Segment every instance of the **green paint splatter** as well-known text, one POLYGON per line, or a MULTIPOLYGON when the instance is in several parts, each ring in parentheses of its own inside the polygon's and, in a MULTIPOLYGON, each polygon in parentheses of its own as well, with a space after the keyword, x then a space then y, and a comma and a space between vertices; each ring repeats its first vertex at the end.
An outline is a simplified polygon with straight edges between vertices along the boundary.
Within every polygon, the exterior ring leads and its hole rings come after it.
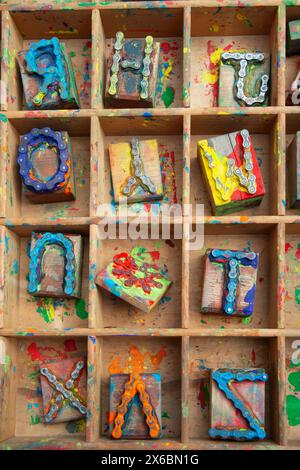
POLYGON ((163 94, 162 95, 162 99, 166 108, 169 108, 172 103, 173 103, 175 95, 174 89, 171 87, 167 87, 163 94))
POLYGON ((288 380, 290 384, 294 387, 294 391, 297 392, 299 392, 300 390, 300 371, 296 371, 298 372, 293 372, 289 374, 288 380))
POLYGON ((296 287, 295 290, 295 302, 298 304, 296 305, 300 305, 300 287, 296 287))
POLYGON ((8 119, 4 114, 0 114, 0 121, 5 122, 9 121, 8 120, 8 119))
POLYGON ((40 419, 38 415, 33 416, 35 417, 31 416, 30 417, 30 422, 31 420, 30 424, 32 425, 36 425, 40 423, 40 419))
POLYGON ((171 419, 171 418, 168 413, 169 412, 164 411, 166 412, 162 412, 162 418, 166 418, 171 419))
POLYGON ((4 372, 6 373, 8 372, 11 361, 11 359, 9 355, 6 355, 4 361, 4 372))
POLYGON ((242 323, 245 324, 250 324, 252 320, 252 317, 250 316, 243 318, 242 323))
POLYGON ((77 4, 79 5, 78 6, 82 7, 91 6, 97 6, 97 2, 81 2, 77 4))
POLYGON ((203 393, 204 391, 204 397, 207 404, 209 402, 210 394, 208 384, 204 384, 203 393))
POLYGON ((38 314, 39 313, 46 323, 51 323, 54 321, 55 317, 55 310, 53 302, 53 299, 49 298, 43 298, 40 304, 37 309, 38 314))
POLYGON ((85 319, 88 317, 88 313, 86 309, 86 304, 84 299, 79 299, 77 300, 76 301, 76 314, 79 318, 84 319, 85 319))
POLYGON ((290 426, 295 426, 300 425, 300 399, 295 396, 291 395, 288 395, 286 399, 287 412, 288 422, 290 426))
POLYGON ((182 416, 185 418, 187 418, 189 414, 188 406, 187 405, 183 405, 182 408, 182 416))
POLYGON ((70 51, 69 56, 72 58, 74 58, 76 55, 75 51, 70 51))

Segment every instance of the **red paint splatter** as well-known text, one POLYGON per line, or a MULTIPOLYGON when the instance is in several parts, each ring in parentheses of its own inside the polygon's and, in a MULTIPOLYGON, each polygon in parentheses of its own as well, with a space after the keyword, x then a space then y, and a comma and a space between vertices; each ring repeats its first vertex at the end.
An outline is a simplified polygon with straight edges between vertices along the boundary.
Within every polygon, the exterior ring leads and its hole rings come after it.
POLYGON ((300 244, 298 244, 296 253, 295 254, 297 260, 299 260, 300 258, 300 244))
POLYGON ((254 348, 251 353, 251 359, 252 365, 255 365, 256 358, 256 354, 254 350, 254 348))
POLYGON ((154 262, 160 259, 160 252, 158 251, 149 251, 148 253, 151 257, 153 261, 154 262))
POLYGON ((36 343, 32 343, 28 346, 27 350, 27 354, 31 356, 31 360, 34 361, 38 360, 39 361, 43 362, 49 360, 57 359, 61 359, 62 360, 67 358, 67 354, 63 352, 58 351, 55 349, 51 347, 38 347, 36 343))
POLYGON ((290 243, 286 243, 285 246, 285 252, 286 254, 291 247, 292 249, 292 245, 290 243))
MULTIPOLYGON (((171 51, 174 50, 178 50, 178 46, 175 45, 171 46, 172 45, 168 42, 163 42, 160 44, 160 48, 161 50, 164 54, 168 54, 170 50, 171 51)), ((171 56, 174 56, 174 54, 171 54, 171 56)))
POLYGON ((206 405, 206 400, 204 387, 204 383, 202 380, 200 383, 200 390, 198 396, 198 404, 200 404, 201 408, 204 409, 205 409, 206 405))
MULTIPOLYGON (((211 59, 212 54, 219 48, 213 44, 211 40, 209 40, 207 44, 207 54, 209 58, 208 70, 214 75, 219 74, 219 70, 220 64, 218 63, 214 63, 211 59)), ((218 104, 217 103, 218 97, 219 83, 218 79, 214 84, 210 85, 212 88, 212 92, 214 100, 214 105, 218 104)), ((234 45, 230 44, 225 47, 221 50, 226 51, 232 49, 233 46, 234 45)))
POLYGON ((64 349, 66 352, 70 352, 78 350, 77 349, 77 347, 74 339, 69 339, 64 342, 64 349))
POLYGON ((152 288, 161 288, 162 284, 158 281, 163 277, 159 271, 156 264, 151 264, 144 262, 142 266, 143 267, 139 267, 134 258, 126 252, 122 252, 114 256, 113 259, 112 274, 118 278, 124 280, 124 286, 129 287, 133 286, 142 288, 145 294, 150 294, 152 288), (137 273, 143 271, 143 278, 137 276, 137 273))

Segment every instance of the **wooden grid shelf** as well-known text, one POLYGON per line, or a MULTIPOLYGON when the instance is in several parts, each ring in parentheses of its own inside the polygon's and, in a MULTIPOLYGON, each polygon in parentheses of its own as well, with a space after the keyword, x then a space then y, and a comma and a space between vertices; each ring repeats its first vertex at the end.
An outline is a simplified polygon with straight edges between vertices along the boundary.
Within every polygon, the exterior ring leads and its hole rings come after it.
MULTIPOLYGON (((12 0, 0 4, 1 24, 0 207, 0 449, 226 449, 261 449, 300 448, 300 417, 288 416, 286 408, 299 399, 292 386, 292 375, 300 370, 290 362, 300 344, 300 287, 299 276, 300 212, 288 207, 285 157, 286 147, 300 127, 300 106, 285 106, 286 91, 299 65, 298 59, 285 57, 285 21, 300 17, 300 0, 295 0, 291 7, 278 0, 249 0, 246 8, 240 8, 237 0, 229 0, 220 4, 218 0, 153 1, 109 2, 50 2, 52 9, 45 11, 43 0, 29 1, 23 9, 12 0), (167 299, 146 316, 117 301, 94 285, 94 276, 111 258, 116 249, 130 248, 135 242, 128 240, 100 240, 101 204, 112 202, 107 145, 132 135, 151 136, 160 142, 160 157, 172 155, 176 190, 170 193, 168 203, 204 205, 204 247, 198 250, 189 250, 186 238, 177 241, 174 236, 176 225, 181 223, 186 236, 188 226, 171 215, 172 229, 169 240, 149 240, 144 244, 160 251, 162 261, 168 264, 170 277, 174 281, 167 299), (267 193, 261 206, 232 216, 213 217, 196 158, 196 142, 202 137, 246 128, 250 131, 261 166, 267 193), (265 367, 270 377, 267 387, 267 440, 260 442, 247 443, 211 441, 208 437, 208 414, 207 387, 210 367, 265 367), (133 347, 162 374, 163 440, 114 442, 107 437, 108 377, 117 365, 124 369, 133 347), (74 202, 32 206, 23 198, 16 163, 16 151, 20 135, 34 127, 44 126, 69 131, 74 147, 77 198, 74 202), (102 101, 105 70, 105 49, 117 30, 123 30, 128 37, 142 37, 150 33, 162 43, 157 107, 153 109, 106 109, 102 101), (218 243, 233 248, 251 247, 261 253, 254 317, 249 321, 235 318, 229 319, 200 314, 200 294, 203 254, 206 248, 218 243), (21 83, 16 62, 16 53, 33 41, 55 36, 63 39, 71 56, 80 97, 81 110, 28 111, 23 108, 21 83), (46 303, 27 294, 28 244, 31 232, 36 229, 83 234, 85 243, 82 299, 46 303), (37 369, 40 362, 50 357, 70 357, 80 351, 88 356, 88 417, 86 429, 63 424, 43 425, 39 418, 41 401, 37 369), (230 44, 234 47, 260 47, 271 55, 271 75, 272 89, 270 106, 261 108, 217 108, 216 98, 218 54, 230 44)), ((194 227, 197 220, 195 213, 190 224, 194 227)))

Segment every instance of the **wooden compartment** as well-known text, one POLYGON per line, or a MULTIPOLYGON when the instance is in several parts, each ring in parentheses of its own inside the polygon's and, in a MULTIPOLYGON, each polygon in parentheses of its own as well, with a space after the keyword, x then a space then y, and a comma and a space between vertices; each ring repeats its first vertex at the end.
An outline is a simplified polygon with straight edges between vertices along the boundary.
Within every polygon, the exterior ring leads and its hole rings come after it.
POLYGON ((3 146, 7 148, 6 161, 6 172, 5 209, 7 218, 40 217, 47 219, 55 219, 75 217, 89 217, 90 175, 90 119, 81 117, 51 118, 35 118, 34 113, 32 118, 26 118, 22 117, 8 120, 8 122, 2 123, 3 129, 3 146), (22 182, 19 172, 19 166, 17 162, 18 150, 18 146, 22 135, 28 132, 35 127, 40 128, 49 127, 54 130, 68 131, 71 141, 73 157, 73 167, 76 191, 76 199, 72 201, 42 204, 32 204, 24 195, 22 188, 22 182))
POLYGON ((285 244, 285 322, 286 328, 291 328, 296 329, 300 328, 300 290, 299 273, 300 239, 300 226, 298 225, 286 225, 285 244))
POLYGON ((190 328, 195 329, 199 328, 203 329, 216 328, 222 329, 247 328, 277 328, 281 321, 282 312, 276 304, 278 300, 275 296, 278 281, 276 276, 279 251, 280 237, 278 226, 272 224, 264 225, 254 225, 250 223, 245 225, 226 226, 217 224, 205 225, 204 230, 204 246, 199 250, 191 250, 189 262, 189 280, 190 328), (204 254, 208 248, 251 250, 259 253, 259 260, 254 307, 254 313, 249 317, 229 317, 225 315, 209 314, 200 311, 201 292, 203 280, 204 260, 204 254))
POLYGON ((230 49, 241 49, 258 50, 272 55, 271 66, 271 85, 270 106, 278 105, 277 73, 277 49, 278 45, 277 38, 277 10, 275 6, 264 6, 238 7, 230 6, 220 9, 213 7, 204 7, 200 6, 192 7, 191 21, 191 107, 212 107, 217 106, 218 86, 220 55, 230 49))
POLYGON ((4 109, 13 110, 20 110, 25 109, 23 101, 23 90, 18 66, 16 58, 18 52, 29 47, 31 43, 43 39, 50 39, 53 37, 57 37, 64 42, 71 59, 80 102, 80 108, 91 108, 91 84, 92 70, 91 66, 92 48, 92 22, 90 10, 75 11, 71 10, 49 11, 15 11, 3 13, 6 22, 6 26, 10 30, 5 29, 5 47, 9 48, 5 57, 9 80, 7 92, 4 98, 4 109))
MULTIPOLYGON (((175 8, 161 9, 157 8, 145 9, 131 9, 130 12, 117 9, 102 10, 100 13, 101 18, 99 27, 100 35, 100 45, 104 44, 107 49, 118 31, 123 31, 126 38, 143 38, 151 34, 160 44, 159 66, 156 93, 156 100, 155 107, 160 108, 168 108, 181 107, 183 104, 183 93, 182 93, 183 81, 183 8, 177 8, 174 4, 175 8)), ((101 88, 105 86, 106 63, 105 48, 100 46, 100 60, 101 88)), ((103 100, 99 103, 103 108, 103 100)))
POLYGON ((278 124, 278 117, 272 114, 254 115, 247 115, 242 113, 238 115, 231 114, 221 115, 209 115, 205 114, 197 115, 192 115, 191 122, 190 167, 191 174, 190 199, 192 204, 204 204, 204 215, 212 215, 212 210, 197 154, 197 144, 200 139, 203 139, 245 129, 249 131, 254 147, 260 168, 265 188, 265 194, 261 203, 258 207, 248 208, 231 215, 245 216, 276 215, 277 211, 278 187, 277 183, 278 169, 278 135, 276 131, 278 124))
POLYGON ((39 338, 10 338, 0 337, 0 363, 5 366, 1 373, 4 384, 1 395, 1 423, 0 427, 1 439, 15 438, 19 439, 36 439, 49 437, 60 436, 60 439, 71 437, 75 434, 78 441, 84 442, 86 427, 84 421, 76 422, 53 423, 48 425, 43 423, 43 409, 39 368, 40 364, 54 360, 58 361, 87 354, 87 345, 86 338, 80 337, 57 338, 53 337, 39 338))
MULTIPOLYGON (((300 68, 300 55, 294 55, 286 58, 286 64, 285 87, 285 93, 287 97, 290 88, 292 83, 296 78, 298 72, 300 68)), ((300 5, 294 5, 292 6, 287 6, 286 11, 286 28, 288 28, 288 22, 295 20, 300 20, 300 5)), ((290 105, 294 107, 294 105, 290 105)))
MULTIPOLYGON (((300 129, 300 114, 297 112, 292 112, 286 115, 286 139, 285 145, 287 150, 295 135, 300 129)), ((286 215, 300 215, 300 210, 296 208, 291 208, 289 198, 289 184, 290 184, 287 172, 287 160, 286 158, 285 173, 285 179, 286 183, 285 187, 286 215)))
MULTIPOLYGON (((103 239, 105 227, 93 225, 91 229, 91 271, 92 277, 107 266, 113 259, 114 255, 123 252, 129 252, 136 246, 142 246, 152 253, 156 263, 162 265, 167 276, 173 283, 159 302, 150 312, 146 313, 122 300, 98 286, 92 280, 90 321, 89 327, 113 328, 120 331, 130 331, 135 330, 142 331, 146 329, 181 328, 181 298, 182 284, 181 269, 182 247, 181 239, 174 239, 174 232, 171 227, 170 239, 150 239, 146 240, 122 239, 103 239)), ((116 234, 126 233, 127 227, 119 228, 116 234)))
POLYGON ((180 204, 182 200, 182 176, 183 154, 183 118, 179 116, 151 116, 128 116, 92 118, 92 152, 91 215, 101 215, 101 204, 112 205, 112 210, 117 207, 114 201, 108 150, 108 144, 119 142, 130 142, 132 135, 141 140, 152 139, 157 139, 158 143, 163 183, 165 191, 164 197, 161 201, 149 203, 136 203, 128 206, 128 213, 135 215, 142 211, 149 211, 155 204, 158 208, 163 204, 180 204))
POLYGON ((3 287, 0 310, 2 314, 0 320, 1 327, 12 328, 16 331, 28 331, 45 330, 49 332, 55 330, 63 331, 72 328, 88 327, 88 301, 89 239, 88 227, 52 227, 32 226, 20 231, 0 226, 1 234, 1 246, 3 246, 3 256, 1 260, 1 267, 3 287), (29 269, 29 258, 31 234, 34 231, 53 231, 63 233, 78 233, 83 235, 83 263, 81 299, 60 299, 35 297, 27 292, 29 269))
MULTIPOLYGON (((171 2, 80 2, 67 2, 63 5, 51 0, 47 10, 43 1, 29 1, 25 8, 12 0, 3 5, 1 42, 3 54, 1 67, 2 101, 0 121, 0 363, 0 449, 196 449, 300 449, 298 401, 298 375, 299 365, 291 367, 292 354, 299 349, 300 331, 298 304, 298 252, 300 244, 300 213, 289 209, 286 199, 288 184, 285 174, 285 150, 295 132, 300 129, 298 107, 285 107, 285 89, 298 64, 297 59, 285 57, 285 20, 300 17, 300 6, 285 6, 283 0, 261 2, 250 0, 244 8, 235 0, 222 4, 200 0, 183 0, 171 2), (164 240, 162 236, 162 220, 156 220, 160 238, 152 240, 101 239, 101 226, 111 222, 117 207, 113 202, 108 146, 110 142, 129 141, 132 136, 158 139, 166 181, 166 205, 203 204, 205 217, 199 221, 204 234, 204 245, 190 250, 187 235, 190 228, 195 229, 196 217, 179 219, 171 215, 171 234, 164 240), (213 217, 199 167, 196 144, 200 137, 219 135, 243 128, 249 129, 261 166, 266 193, 261 206, 228 216, 213 217), (267 440, 260 442, 213 441, 208 438, 208 381, 210 368, 223 367, 265 367, 270 377, 266 390, 267 440), (36 126, 67 130, 72 140, 76 163, 77 201, 33 206, 22 198, 20 178, 17 171, 16 152, 19 136, 36 126), (155 109, 104 109, 105 47, 120 29, 126 37, 139 38, 151 34, 162 43, 158 85, 159 100, 155 109), (27 111, 23 107, 22 87, 15 55, 32 41, 54 36, 61 38, 71 54, 82 110, 27 111), (116 441, 107 435, 108 381, 110 373, 130 371, 137 363, 147 372, 160 372, 162 376, 163 439, 159 440, 116 441), (200 300, 203 268, 202 257, 206 247, 222 247, 260 251, 260 257, 254 315, 248 320, 200 313, 200 300), (32 230, 82 234, 84 238, 82 299, 48 303, 27 294, 28 244, 32 230), (167 265, 173 283, 162 302, 149 314, 143 314, 95 285, 94 277, 117 252, 140 244, 159 252, 161 261, 167 265), (39 421, 40 403, 37 369, 42 357, 74 355, 79 350, 88 355, 88 419, 86 426, 66 425, 45 426, 39 421), (217 108, 215 102, 220 54, 230 44, 234 47, 258 47, 271 54, 271 98, 268 108, 217 108), (112 210, 104 223, 101 211, 103 203, 112 210), (183 239, 176 239, 174 231, 180 226, 184 233, 183 239), (291 411, 289 395, 296 404, 296 412, 291 411)), ((161 209, 162 203, 132 205, 128 221, 132 223, 142 210, 161 209)), ((119 213, 117 235, 121 232, 124 220, 119 213)))
MULTIPOLYGON (((190 340, 189 373, 189 416, 188 420, 189 436, 191 440, 207 440, 206 446, 213 446, 214 441, 208 440, 209 418, 209 403, 210 391, 209 382, 211 369, 220 368, 264 368, 269 376, 269 380, 266 384, 265 425, 267 436, 266 441, 262 441, 256 444, 263 447, 270 443, 276 443, 278 428, 279 411, 276 404, 278 399, 276 392, 278 385, 277 365, 278 357, 277 338, 271 338, 228 337, 216 338, 204 337, 198 338, 193 336, 190 340)), ((244 443, 236 443, 237 448, 244 443)))
POLYGON ((162 428, 163 440, 179 440, 181 435, 180 431, 181 427, 181 394, 180 390, 181 386, 181 365, 180 361, 181 347, 180 338, 142 338, 134 337, 130 338, 122 337, 109 337, 100 339, 101 359, 102 367, 95 373, 100 374, 101 402, 101 419, 100 436, 107 436, 107 419, 109 408, 109 376, 113 373, 143 372, 150 373, 155 372, 161 374, 162 380, 162 428))
POLYGON ((300 444, 300 391, 299 387, 300 373, 300 335, 294 337, 286 338, 286 345, 285 343, 286 351, 286 416, 287 420, 286 424, 287 428, 287 436, 289 445, 298 448, 300 444))

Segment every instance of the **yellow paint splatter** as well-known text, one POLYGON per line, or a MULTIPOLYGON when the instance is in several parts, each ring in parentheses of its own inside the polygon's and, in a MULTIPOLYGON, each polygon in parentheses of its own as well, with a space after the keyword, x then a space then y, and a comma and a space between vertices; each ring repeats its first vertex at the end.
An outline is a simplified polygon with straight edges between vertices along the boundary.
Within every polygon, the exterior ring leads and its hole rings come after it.
POLYGON ((209 29, 211 32, 218 32, 220 28, 219 25, 215 24, 213 25, 211 25, 209 29))

